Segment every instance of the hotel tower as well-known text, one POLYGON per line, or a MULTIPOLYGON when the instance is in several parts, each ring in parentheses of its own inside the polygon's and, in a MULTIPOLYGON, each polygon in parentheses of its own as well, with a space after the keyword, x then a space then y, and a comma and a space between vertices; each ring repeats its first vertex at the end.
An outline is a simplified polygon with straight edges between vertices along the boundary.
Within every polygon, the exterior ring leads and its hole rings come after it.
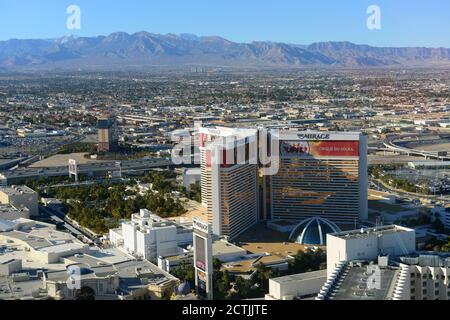
POLYGON ((220 236, 225 236, 232 240, 257 222, 259 209, 258 180, 258 165, 256 160, 257 144, 257 130, 222 128, 204 128, 199 128, 201 164, 201 177, 202 203, 207 207, 208 221, 212 226, 213 233, 220 236))

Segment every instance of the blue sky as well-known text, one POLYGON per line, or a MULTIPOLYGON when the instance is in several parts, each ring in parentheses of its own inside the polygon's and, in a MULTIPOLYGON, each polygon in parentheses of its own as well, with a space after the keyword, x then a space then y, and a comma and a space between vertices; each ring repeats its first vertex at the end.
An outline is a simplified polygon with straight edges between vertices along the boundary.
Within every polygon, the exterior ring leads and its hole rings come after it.
POLYGON ((0 40, 15 38, 53 38, 71 34, 82 36, 103 35, 118 31, 123 31, 131 33, 145 30, 154 33, 190 33, 200 35, 217 35, 237 42, 263 41, 267 40, 303 44, 308 44, 319 41, 339 41, 343 40, 379 46, 439 46, 450 47, 450 1, 446 0, 159 0, 12 0, 0 0, 0 40), (366 8, 373 3, 381 8, 382 30, 368 30, 366 26, 367 15, 366 8), (71 31, 66 28, 67 7, 73 3, 81 8, 81 30, 71 31))

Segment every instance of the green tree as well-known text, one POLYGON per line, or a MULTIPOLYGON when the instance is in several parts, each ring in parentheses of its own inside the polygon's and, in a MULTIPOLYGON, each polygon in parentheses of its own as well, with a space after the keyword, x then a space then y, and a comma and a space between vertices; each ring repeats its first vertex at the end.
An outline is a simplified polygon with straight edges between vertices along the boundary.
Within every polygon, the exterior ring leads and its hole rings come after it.
POLYGON ((195 184, 191 184, 190 189, 190 190, 188 193, 188 198, 195 201, 199 202, 203 201, 201 199, 201 186, 200 182, 196 182, 195 184))
POLYGON ((180 280, 189 282, 189 283, 192 289, 195 285, 195 272, 194 267, 191 263, 187 262, 182 262, 181 264, 176 267, 172 270, 171 269, 171 274, 172 274, 180 280))
POLYGON ((85 301, 90 301, 95 300, 95 292, 91 287, 85 286, 78 290, 77 291, 75 295, 76 299, 76 300, 85 301))
POLYGON ((256 272, 255 276, 260 286, 266 291, 268 291, 269 285, 269 279, 273 277, 273 273, 272 268, 268 267, 262 263, 259 263, 256 267, 256 272))
POLYGON ((295 255, 293 260, 289 264, 289 273, 292 274, 308 272, 319 270, 323 268, 324 262, 326 262, 326 254, 320 249, 314 252, 309 250, 305 251, 300 251, 295 255))

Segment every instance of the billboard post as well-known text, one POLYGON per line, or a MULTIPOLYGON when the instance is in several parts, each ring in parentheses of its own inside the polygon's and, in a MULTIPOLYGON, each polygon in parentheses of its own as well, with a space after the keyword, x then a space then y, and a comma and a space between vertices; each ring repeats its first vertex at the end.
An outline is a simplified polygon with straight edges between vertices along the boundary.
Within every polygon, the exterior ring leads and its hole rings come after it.
POLYGON ((75 178, 75 182, 78 182, 78 168, 76 160, 71 159, 68 161, 69 177, 70 179, 73 175, 75 178))

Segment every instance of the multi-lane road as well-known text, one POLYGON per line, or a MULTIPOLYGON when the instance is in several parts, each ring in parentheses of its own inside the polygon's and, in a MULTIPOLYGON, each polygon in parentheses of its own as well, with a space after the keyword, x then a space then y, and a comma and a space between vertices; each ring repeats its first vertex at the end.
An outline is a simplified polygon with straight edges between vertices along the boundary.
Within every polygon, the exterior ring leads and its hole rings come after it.
POLYGON ((91 235, 83 230, 75 226, 68 221, 63 213, 57 211, 49 208, 45 206, 39 206, 40 214, 44 217, 49 219, 58 225, 58 224, 62 226, 73 235, 81 240, 81 239, 88 243, 95 244, 96 239, 91 235))
POLYGON ((396 144, 396 140, 400 139, 411 138, 420 138, 420 135, 405 135, 399 136, 393 135, 388 137, 383 141, 383 145, 389 150, 403 154, 407 154, 409 156, 419 156, 424 157, 428 159, 435 159, 445 161, 450 161, 450 156, 444 155, 439 155, 438 152, 432 152, 420 150, 405 148, 407 147, 402 147, 396 144))
POLYGON ((426 195, 409 192, 402 190, 393 188, 385 184, 379 180, 371 179, 370 182, 370 187, 376 190, 381 191, 392 194, 399 198, 402 198, 411 202, 420 201, 420 199, 425 199, 438 202, 446 202, 450 201, 450 196, 444 195, 426 195))
MULTIPOLYGON (((175 166, 171 160, 163 159, 158 159, 145 159, 120 161, 120 166, 116 165, 116 161, 108 162, 84 164, 78 165, 78 174, 93 176, 121 170, 124 173, 129 173, 142 172, 157 168, 171 167, 175 166)), ((6 179, 8 185, 21 183, 29 179, 36 179, 46 177, 68 176, 69 174, 68 166, 62 167, 32 168, 27 168, 11 171, 0 172, 6 179)))

